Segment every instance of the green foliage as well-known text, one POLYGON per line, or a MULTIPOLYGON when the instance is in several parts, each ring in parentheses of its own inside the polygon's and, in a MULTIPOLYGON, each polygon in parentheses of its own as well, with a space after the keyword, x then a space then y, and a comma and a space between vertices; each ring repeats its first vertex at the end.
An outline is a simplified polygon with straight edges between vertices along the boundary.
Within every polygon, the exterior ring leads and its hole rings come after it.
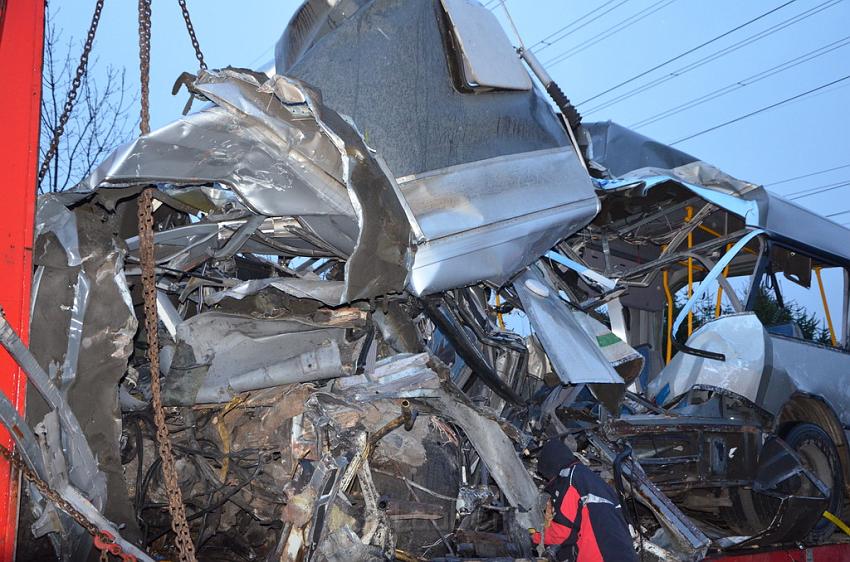
POLYGON ((753 310, 762 323, 766 326, 773 326, 795 322, 800 329, 804 339, 824 344, 830 344, 831 340, 828 328, 814 313, 809 313, 804 307, 793 301, 788 302, 781 306, 773 293, 764 287, 760 286, 755 297, 753 310))
MULTIPOLYGON (((815 313, 809 313, 804 307, 793 301, 784 303, 781 307, 772 291, 761 285, 755 297, 753 311, 765 327, 796 323, 799 327, 804 339, 822 344, 832 344, 828 328, 823 321, 819 319, 815 313)), ((698 300, 694 308, 693 323, 694 331, 707 322, 715 318, 716 306, 716 294, 706 294, 698 300)), ((687 300, 677 295, 674 297, 673 318, 675 319, 687 300)), ((678 341, 687 341, 687 322, 683 322, 676 334, 678 341)), ((722 306, 721 315, 729 314, 733 312, 729 306, 722 306)), ((662 326, 666 326, 666 310, 662 326)))

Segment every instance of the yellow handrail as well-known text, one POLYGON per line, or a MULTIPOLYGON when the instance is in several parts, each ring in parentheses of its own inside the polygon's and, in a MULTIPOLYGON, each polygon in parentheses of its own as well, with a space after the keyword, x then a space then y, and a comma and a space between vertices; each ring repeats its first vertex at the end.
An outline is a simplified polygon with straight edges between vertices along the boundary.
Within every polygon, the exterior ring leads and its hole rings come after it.
POLYGON ((821 267, 815 267, 814 270, 817 278, 825 314, 830 335, 831 342, 833 346, 837 347, 837 340, 831 317, 824 285, 821 276, 821 267))
MULTIPOLYGON (((503 314, 499 311, 497 314, 497 322, 500 329, 505 330, 506 326, 503 319, 503 314)), ((495 304, 498 311, 500 306, 501 302, 500 294, 496 291, 495 300, 495 304)))
POLYGON ((672 358, 672 337, 673 315, 674 310, 673 301, 673 297, 669 285, 669 273, 667 269, 664 269, 662 273, 664 290, 667 300, 667 306, 666 349, 666 359, 665 364, 669 364, 672 358))
MULTIPOLYGON (((718 284, 717 298, 715 312, 715 316, 717 319, 720 315, 722 302, 723 286, 718 284)), ((725 267, 722 276, 727 279, 729 270, 731 263, 725 267)), ((734 244, 728 243, 726 247, 727 254, 733 245, 734 244)))
MULTIPOLYGON (((693 283, 694 279, 693 274, 693 258, 688 256, 688 283, 687 298, 690 299, 693 294, 693 283)), ((691 337, 693 330, 693 309, 689 310, 687 319, 688 323, 688 336, 691 337)), ((693 206, 687 206, 686 211, 685 222, 689 222, 693 219, 694 211, 693 206)), ((687 240, 688 250, 691 250, 693 246, 693 232, 692 230, 688 233, 687 240)))

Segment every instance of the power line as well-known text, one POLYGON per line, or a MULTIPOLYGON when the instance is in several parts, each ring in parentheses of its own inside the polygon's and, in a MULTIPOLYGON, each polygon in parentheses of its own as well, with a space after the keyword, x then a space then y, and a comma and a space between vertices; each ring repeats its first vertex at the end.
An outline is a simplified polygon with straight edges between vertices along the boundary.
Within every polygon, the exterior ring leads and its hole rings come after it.
POLYGON ((774 186, 818 175, 841 169, 850 168, 850 163, 845 164, 826 169, 816 171, 793 177, 788 178, 774 182, 764 184, 765 187, 770 186, 774 186))
POLYGON ((818 5, 737 42, 713 53, 642 85, 627 91, 608 101, 588 109, 582 109, 583 115, 588 115, 642 93, 715 60, 771 35, 812 16, 839 3, 842 0, 828 0, 818 5))
POLYGON ((545 63, 550 68, 589 48, 602 40, 608 39, 613 35, 624 30, 676 1, 677 0, 659 0, 654 3, 605 30, 601 32, 572 48, 557 55, 545 63))
POLYGON ((827 218, 831 218, 837 216, 839 216, 845 214, 850 213, 850 209, 849 209, 847 210, 846 210, 829 214, 826 215, 827 218))
POLYGON ((790 0, 752 19, 692 48, 664 61, 657 65, 615 85, 578 103, 580 105, 594 100, 663 67, 692 53, 746 27, 791 4, 797 0, 790 0))
MULTIPOLYGON (((564 26, 540 40, 529 49, 536 54, 566 38, 572 34, 572 31, 567 32, 555 39, 554 37, 574 27, 583 22, 583 20, 616 1, 617 0, 609 0, 594 9, 586 13, 570 23, 564 26), (538 49, 536 47, 540 44, 544 45, 538 49)), ((621 0, 616 5, 602 13, 583 23, 588 25, 599 19, 629 1, 630 0, 621 0)))
POLYGON ((664 111, 658 113, 630 125, 629 128, 637 129, 664 119, 693 108, 749 85, 792 68, 850 44, 850 35, 843 38, 789 60, 746 78, 742 79, 664 111))
POLYGON ((850 180, 845 180, 839 182, 823 185, 792 193, 784 196, 787 199, 794 200, 836 190, 850 185, 850 180))
POLYGON ((672 146, 726 126, 775 108, 823 89, 848 79, 850 79, 850 75, 845 75, 844 77, 837 79, 825 84, 818 86, 807 91, 790 97, 746 114, 695 133, 677 140, 670 145, 672 146))

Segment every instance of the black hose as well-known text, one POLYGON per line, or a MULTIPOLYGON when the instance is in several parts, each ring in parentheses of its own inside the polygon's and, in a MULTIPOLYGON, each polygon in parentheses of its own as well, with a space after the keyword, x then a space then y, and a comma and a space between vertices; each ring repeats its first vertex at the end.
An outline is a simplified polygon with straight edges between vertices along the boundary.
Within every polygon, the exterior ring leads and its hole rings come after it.
POLYGON ((556 82, 552 80, 546 87, 546 91, 561 111, 572 129, 574 130, 581 125, 582 117, 575 107, 564 93, 556 82))
POLYGON ((622 463, 632 455, 632 448, 627 444, 624 449, 616 456, 613 462, 614 485, 617 493, 622 510, 627 522, 637 529, 637 525, 633 518, 631 513, 627 507, 625 491, 623 480, 622 463))

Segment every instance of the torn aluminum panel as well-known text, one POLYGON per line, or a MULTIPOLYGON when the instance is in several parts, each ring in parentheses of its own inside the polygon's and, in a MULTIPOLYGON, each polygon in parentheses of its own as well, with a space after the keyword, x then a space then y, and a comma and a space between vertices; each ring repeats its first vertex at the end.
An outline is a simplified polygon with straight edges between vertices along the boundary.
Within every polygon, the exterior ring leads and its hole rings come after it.
POLYGON ((466 0, 441 0, 442 5, 451 23, 452 35, 460 55, 465 85, 472 89, 532 90, 531 80, 498 20, 492 12, 479 3, 466 0))
POLYGON ((629 184, 643 183, 644 195, 655 187, 672 181, 726 210, 743 218, 748 226, 764 229, 774 237, 820 249, 846 260, 850 258, 845 241, 850 233, 850 229, 765 189, 761 186, 735 178, 712 165, 614 123, 584 124, 592 139, 589 150, 594 161, 605 166, 616 179, 596 181, 600 189, 613 190, 629 184))
POLYGON ((438 394, 437 403, 440 412, 462 428, 505 495, 509 503, 516 508, 516 521, 522 529, 542 528, 543 518, 541 507, 540 494, 530 475, 518 457, 514 445, 502 429, 497 421, 484 415, 478 410, 450 383, 444 383, 442 391, 438 394))
POLYGON ((614 369, 596 342, 588 334, 543 274, 535 268, 531 268, 518 276, 513 284, 536 336, 540 341, 563 384, 598 383, 617 385, 624 385, 624 380, 614 369))
POLYGON ((574 310, 572 312, 576 320, 590 337, 595 340, 603 355, 615 370, 623 379, 626 384, 630 383, 639 375, 644 365, 644 357, 615 334, 606 326, 589 315, 580 311, 574 310))
POLYGON ((506 283, 517 270, 535 261, 559 241, 586 225, 598 211, 598 202, 588 177, 572 148, 557 148, 494 158, 398 179, 399 186, 421 232, 411 272, 410 290, 419 296, 487 280, 499 285, 506 283))
POLYGON ((34 232, 34 240, 47 233, 52 233, 67 257, 67 265, 71 267, 80 265, 83 261, 80 255, 76 219, 74 213, 68 209, 58 196, 52 194, 39 197, 36 213, 34 232))
POLYGON ((305 299, 317 301, 330 306, 340 305, 345 285, 341 282, 309 279, 291 278, 271 278, 246 281, 234 287, 213 293, 204 300, 209 305, 216 305, 226 298, 235 299, 242 299, 246 296, 255 294, 270 287, 298 299, 305 299))
POLYGON ((348 247, 336 247, 347 256, 345 301, 401 290, 406 281, 410 228, 392 178, 388 176, 379 158, 370 150, 352 125, 321 103, 319 95, 298 81, 279 76, 268 79, 263 75, 235 70, 202 71, 191 88, 216 104, 122 146, 85 181, 89 188, 147 182, 165 182, 177 185, 223 184, 231 188, 248 208, 265 216, 296 216, 317 238, 337 243, 348 240, 348 247))
POLYGON ((722 354, 726 360, 710 359, 684 353, 678 353, 653 381, 648 385, 647 394, 662 405, 668 404, 680 397, 696 385, 730 391, 756 404, 760 403, 760 393, 765 391, 761 384, 769 343, 768 336, 754 312, 722 316, 701 326, 688 340, 687 346, 722 354))
POLYGON ((206 312, 188 319, 176 327, 177 349, 163 385, 163 399, 166 404, 224 403, 232 399, 238 393, 292 383, 333 378, 351 374, 359 352, 358 341, 346 342, 346 329, 358 326, 363 321, 360 313, 346 314, 341 312, 324 324, 295 319, 277 320, 264 320, 216 312, 206 312))
MULTIPOLYGON (((277 45, 275 55, 277 72, 303 81, 320 90, 325 104, 340 114, 349 116, 383 158, 395 177, 409 176, 503 156, 570 146, 569 137, 540 89, 469 92, 452 64, 458 53, 451 41, 451 27, 439 1, 401 2, 394 0, 359 0, 331 3, 324 0, 308 0, 295 13, 277 45)), ((487 50, 495 48, 493 41, 483 41, 487 50)), ((519 60, 513 55, 513 66, 519 60)))
MULTIPOLYGON (((66 211, 72 214, 75 236, 65 237, 82 259, 80 265, 68 265, 68 251, 57 243, 50 230, 45 231, 34 241, 34 262, 42 271, 38 285, 33 288, 30 345, 37 362, 47 368, 59 385, 65 402, 59 410, 77 418, 79 424, 73 431, 63 432, 59 441, 53 433, 45 436, 47 443, 62 443, 70 483, 82 492, 110 520, 123 527, 122 533, 131 541, 138 540, 141 535, 128 495, 120 461, 121 415, 118 399, 118 381, 125 375, 137 330, 137 324, 124 272, 122 241, 116 234, 128 205, 124 204, 113 205, 98 194, 75 195, 67 200, 74 207, 66 211), (73 450, 68 450, 64 440, 70 435, 85 444, 93 458, 91 465, 81 461, 73 450), (96 485, 103 488, 95 493, 96 485)), ((27 420, 34 427, 50 414, 51 406, 28 384, 27 420)), ((53 424, 44 423, 43 427, 49 432, 53 424)), ((63 194, 58 200, 67 201, 63 194)))

